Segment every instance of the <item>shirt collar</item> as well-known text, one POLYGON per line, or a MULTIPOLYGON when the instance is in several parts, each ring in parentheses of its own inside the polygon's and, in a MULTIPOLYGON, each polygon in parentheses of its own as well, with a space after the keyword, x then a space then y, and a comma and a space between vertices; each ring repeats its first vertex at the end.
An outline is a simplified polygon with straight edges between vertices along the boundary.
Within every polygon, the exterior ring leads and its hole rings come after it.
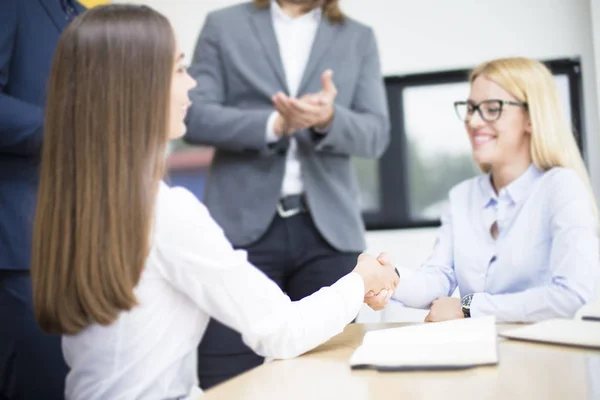
POLYGON ((296 19, 303 18, 307 18, 310 16, 318 22, 321 20, 322 15, 322 11, 321 7, 317 7, 305 14, 301 16, 296 18, 292 18, 284 12, 279 5, 276 0, 271 0, 271 13, 273 19, 280 19, 286 21, 292 21, 296 19))
POLYGON ((491 173, 486 174, 480 181, 480 187, 483 197, 483 207, 486 208, 498 202, 498 197, 502 197, 506 195, 513 203, 517 204, 525 200, 532 190, 533 184, 543 173, 532 163, 524 173, 500 191, 499 195, 497 195, 491 181, 491 173))

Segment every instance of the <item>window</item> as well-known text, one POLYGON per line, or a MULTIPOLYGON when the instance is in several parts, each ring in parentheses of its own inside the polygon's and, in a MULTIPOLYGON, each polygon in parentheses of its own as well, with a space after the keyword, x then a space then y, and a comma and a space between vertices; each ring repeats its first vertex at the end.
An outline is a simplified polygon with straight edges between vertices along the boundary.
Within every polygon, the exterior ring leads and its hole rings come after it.
MULTIPOLYGON (((355 160, 361 191, 363 214, 368 229, 381 229, 432 226, 437 226, 442 212, 446 206, 448 192, 454 185, 479 173, 478 169, 472 160, 469 141, 463 125, 455 115, 453 101, 468 98, 468 69, 385 78, 392 127, 390 147, 379 161, 355 160)), ((576 132, 581 132, 581 81, 579 60, 552 60, 546 63, 553 72, 563 103, 563 107, 576 132)), ((582 134, 577 136, 579 147, 583 149, 582 134)))

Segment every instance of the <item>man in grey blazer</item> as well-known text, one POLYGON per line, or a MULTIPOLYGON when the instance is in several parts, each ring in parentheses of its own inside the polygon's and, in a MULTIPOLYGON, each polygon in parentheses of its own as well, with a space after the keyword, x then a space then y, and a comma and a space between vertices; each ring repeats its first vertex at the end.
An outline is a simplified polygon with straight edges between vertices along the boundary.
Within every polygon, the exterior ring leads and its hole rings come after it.
MULTIPOLYGON (((358 188, 351 161, 352 156, 377 158, 384 152, 389 141, 388 111, 376 42, 371 29, 343 15, 336 0, 256 0, 209 13, 198 40, 191 71, 198 85, 190 94, 193 104, 187 116, 188 143, 215 146, 215 152, 205 195, 205 203, 232 243, 238 248, 247 250, 250 261, 268 275, 295 301, 335 282, 354 268, 357 256, 365 247, 358 188)), ((263 359, 244 345, 239 334, 212 320, 199 347, 198 369, 201 387, 205 389, 261 363, 263 359)), ((240 301, 244 301, 244 293, 239 293, 240 301)))

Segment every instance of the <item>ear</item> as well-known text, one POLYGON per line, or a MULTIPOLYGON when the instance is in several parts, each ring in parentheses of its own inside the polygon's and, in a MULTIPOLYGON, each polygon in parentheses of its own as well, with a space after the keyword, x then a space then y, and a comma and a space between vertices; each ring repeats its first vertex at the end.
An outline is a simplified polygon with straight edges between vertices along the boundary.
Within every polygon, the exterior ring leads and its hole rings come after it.
POLYGON ((531 135, 532 131, 532 126, 531 119, 528 118, 526 125, 525 132, 530 135, 531 135))

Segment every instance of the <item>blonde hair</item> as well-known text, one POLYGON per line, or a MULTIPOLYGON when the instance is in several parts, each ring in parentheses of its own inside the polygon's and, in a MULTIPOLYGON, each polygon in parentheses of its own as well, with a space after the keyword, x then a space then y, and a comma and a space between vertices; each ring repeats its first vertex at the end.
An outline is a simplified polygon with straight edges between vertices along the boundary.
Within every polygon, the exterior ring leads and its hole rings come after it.
MULTIPOLYGON (((590 194, 595 215, 598 215, 596 202, 590 182, 589 176, 575 140, 575 134, 562 109, 556 84, 551 72, 544 64, 535 60, 521 57, 497 59, 485 62, 479 65, 471 72, 469 80, 471 84, 480 76, 484 76, 501 86, 520 102, 528 103, 528 111, 532 129, 530 153, 534 164, 540 171, 546 171, 554 167, 565 167, 573 170, 586 185, 590 194)), ((489 172, 490 165, 479 165, 484 172, 489 172)))

